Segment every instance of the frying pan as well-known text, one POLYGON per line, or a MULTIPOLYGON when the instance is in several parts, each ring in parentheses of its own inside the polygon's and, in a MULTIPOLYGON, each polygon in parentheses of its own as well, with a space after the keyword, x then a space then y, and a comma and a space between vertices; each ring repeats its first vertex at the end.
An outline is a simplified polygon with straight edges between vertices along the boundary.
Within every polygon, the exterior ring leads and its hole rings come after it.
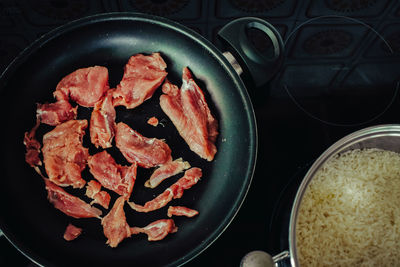
MULTIPOLYGON (((3 123, 3 145, 1 167, 0 201, 1 205, 0 227, 7 239, 26 256, 38 265, 51 266, 78 266, 82 265, 103 266, 172 266, 184 264, 204 250, 220 235, 233 219, 244 199, 250 185, 256 161, 257 139, 254 111, 246 89, 238 74, 219 50, 195 32, 171 21, 158 17, 133 13, 113 13, 84 18, 61 27, 42 37, 19 55, 1 76, 1 92, 3 123), (187 65, 192 70, 196 80, 205 93, 211 110, 219 122, 219 135, 216 143, 218 151, 213 162, 207 162, 191 152, 168 118, 159 107, 160 89, 149 100, 131 111, 117 106, 117 122, 123 121, 145 136, 164 139, 171 148, 173 158, 182 157, 192 165, 203 169, 203 177, 199 183, 185 192, 182 198, 172 201, 170 205, 184 205, 199 211, 200 215, 194 218, 174 218, 179 231, 158 242, 148 242, 145 235, 137 235, 125 240, 115 249, 107 247, 99 219, 73 219, 56 210, 47 200, 43 180, 24 161, 23 134, 35 124, 36 103, 53 102, 52 93, 61 78, 79 68, 100 65, 109 68, 111 88, 116 86, 122 77, 124 66, 132 54, 160 52, 168 66, 168 79, 180 86, 182 68, 187 65), (83 228, 83 235, 71 242, 66 242, 62 237, 65 228, 69 222, 83 228), (161 126, 155 127, 146 124, 147 119, 155 115, 161 122, 161 126)), ((238 46, 231 49, 231 53, 239 57, 238 61, 249 65, 243 67, 243 71, 260 68, 267 71, 258 79, 254 74, 255 85, 265 81, 274 73, 269 69, 281 60, 282 41, 274 28, 264 21, 254 18, 236 20, 220 31, 221 43, 238 46), (244 41, 246 27, 258 28, 272 39, 275 55, 270 59, 260 54, 257 60, 253 60, 257 53, 248 41, 244 41)), ((178 179, 179 175, 168 180, 155 189, 144 188, 143 184, 152 171, 139 168, 134 189, 130 200, 141 204, 153 198, 178 179)), ((167 207, 145 214, 135 212, 126 205, 125 212, 130 226, 144 226, 155 220, 165 218, 167 207)), ((128 164, 119 151, 114 147, 108 150, 118 163, 124 165, 128 164)), ((91 154, 101 151, 90 144, 89 134, 85 133, 84 144, 91 154)), ((79 107, 78 117, 89 119, 91 109, 79 107)), ((53 127, 41 125, 37 134, 38 140, 53 127)), ((81 190, 66 188, 68 192, 73 193, 88 201, 81 190)), ((85 170, 82 175, 87 180, 92 179, 89 172, 85 170)), ((114 202, 116 195, 111 192, 112 200, 110 207, 114 202)))

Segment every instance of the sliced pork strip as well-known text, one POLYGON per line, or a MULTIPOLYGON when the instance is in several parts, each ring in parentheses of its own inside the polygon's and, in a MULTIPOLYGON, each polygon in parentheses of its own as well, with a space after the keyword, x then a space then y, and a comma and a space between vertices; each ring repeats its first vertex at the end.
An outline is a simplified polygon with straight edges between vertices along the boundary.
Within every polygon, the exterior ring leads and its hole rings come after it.
POLYGON ((67 241, 71 241, 77 238, 82 232, 82 228, 77 227, 70 223, 66 228, 65 232, 64 233, 63 238, 67 241))
POLYGON ((68 193, 58 186, 47 179, 44 179, 47 192, 48 190, 48 198, 49 202, 53 204, 55 208, 61 211, 65 214, 72 217, 77 218, 90 218, 95 217, 100 218, 102 211, 96 208, 91 206, 79 198, 68 193))
POLYGON ((92 112, 90 122, 90 135, 91 141, 96 147, 108 148, 112 147, 112 140, 115 134, 115 126, 116 112, 112 102, 112 90, 109 90, 103 99, 95 104, 94 109, 92 112))
POLYGON ((87 120, 70 120, 57 126, 51 131, 45 134, 43 138, 43 149, 42 149, 45 168, 47 174, 50 180, 56 184, 62 186, 67 186, 71 185, 75 188, 81 188, 85 185, 86 181, 82 178, 81 173, 85 167, 89 154, 88 149, 82 146, 82 139, 87 127, 87 120))
POLYGON ((159 122, 157 118, 156 117, 152 117, 148 119, 147 123, 150 125, 154 126, 154 127, 158 126, 159 122))
POLYGON ((173 84, 167 79, 166 79, 162 87, 162 91, 163 93, 172 97, 179 97, 180 95, 180 90, 177 86, 173 84))
POLYGON ((95 203, 99 204, 106 209, 108 209, 111 198, 109 194, 105 191, 101 191, 101 184, 95 181, 96 180, 92 180, 87 183, 86 191, 85 195, 94 200, 90 203, 91 205, 95 203))
POLYGON ((174 221, 171 219, 162 219, 154 222, 144 227, 131 227, 131 234, 135 234, 144 233, 148 236, 148 241, 158 241, 164 239, 169 233, 173 233, 177 232, 178 228, 175 225, 174 221))
POLYGON ((160 96, 160 105, 165 114, 169 117, 182 137, 186 142, 191 150, 203 158, 209 161, 212 161, 217 151, 215 144, 214 144, 218 135, 218 123, 212 115, 205 99, 204 94, 192 78, 192 75, 188 68, 183 68, 183 82, 180 90, 174 85, 167 81, 163 84, 163 90, 164 94, 160 96))
POLYGON ((191 168, 185 172, 184 176, 168 188, 162 193, 151 201, 146 202, 143 206, 136 204, 132 202, 128 202, 131 208, 139 212, 148 212, 156 210, 161 208, 165 206, 173 199, 177 199, 182 197, 184 190, 189 189, 199 181, 202 175, 202 172, 200 168, 191 168))
MULTIPOLYGON (((181 100, 183 105, 183 109, 188 118, 192 119, 195 125, 201 124, 201 128, 198 128, 200 134, 204 135, 204 139, 208 141, 206 143, 209 154, 213 156, 216 152, 216 149, 214 143, 217 137, 218 133, 218 123, 212 115, 207 103, 203 92, 194 80, 192 74, 186 66, 183 70, 181 93, 181 100)), ((200 142, 205 142, 202 138, 200 142)))
POLYGON ((41 123, 53 126, 55 126, 69 120, 76 119, 78 106, 74 107, 67 101, 62 99, 54 103, 38 104, 36 112, 39 119, 41 123))
POLYGON ((142 54, 138 54, 131 57, 125 66, 123 78, 114 92, 113 97, 114 106, 124 106, 129 109, 135 108, 151 97, 156 89, 159 87, 167 75, 166 68, 166 64, 159 53, 154 53, 148 56, 142 54))
POLYGON ((198 215, 199 212, 196 210, 192 209, 182 206, 171 206, 168 208, 167 215, 169 217, 176 216, 180 216, 193 217, 197 215, 198 215))
POLYGON ((99 181, 103 187, 114 191, 120 195, 124 196, 128 199, 130 196, 136 179, 136 175, 137 165, 135 162, 128 166, 122 166, 117 164, 112 156, 105 151, 103 151, 89 157, 88 164, 91 173, 97 181, 99 181))
POLYGON ((155 170, 149 179, 145 182, 145 186, 150 188, 154 188, 159 185, 162 181, 179 173, 189 168, 190 168, 190 164, 186 161, 184 161, 180 158, 173 161, 170 161, 161 166, 155 170))
POLYGON ((152 200, 145 203, 145 205, 140 205, 136 204, 133 202, 128 202, 129 206, 136 211, 141 212, 145 212, 145 213, 159 209, 165 206, 173 199, 174 199, 174 192, 169 188, 152 200))
POLYGON ((38 118, 35 125, 29 132, 25 132, 24 136, 24 140, 23 142, 26 148, 25 160, 31 167, 35 168, 42 165, 42 163, 39 157, 41 145, 35 136, 36 136, 36 131, 40 124, 40 120, 38 118))
POLYGON ((78 104, 85 107, 92 107, 102 98, 105 93, 109 88, 108 81, 108 72, 107 68, 100 66, 92 66, 94 67, 82 68, 77 70, 64 77, 58 84, 54 93, 54 97, 58 100, 64 100, 68 101, 70 99, 74 101, 78 104))
POLYGON ((112 209, 110 211, 102 220, 101 222, 103 229, 104 234, 108 239, 106 243, 111 247, 117 247, 120 242, 126 238, 131 236, 131 231, 129 226, 126 220, 125 213, 123 208, 125 201, 125 197, 119 197, 115 202, 112 209))
POLYGON ((129 126, 121 122, 116 125, 116 134, 115 139, 116 145, 129 163, 137 162, 138 165, 142 167, 147 168, 158 166, 163 164, 171 160, 171 150, 167 144, 162 140, 155 138, 148 138, 143 136, 129 127, 129 126))

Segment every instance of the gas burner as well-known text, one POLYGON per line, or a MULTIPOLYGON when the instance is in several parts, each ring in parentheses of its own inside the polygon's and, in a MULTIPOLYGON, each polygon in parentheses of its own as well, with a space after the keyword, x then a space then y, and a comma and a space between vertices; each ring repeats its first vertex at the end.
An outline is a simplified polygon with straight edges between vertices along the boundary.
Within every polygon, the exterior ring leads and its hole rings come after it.
POLYGON ((277 253, 284 251, 289 249, 289 244, 288 240, 289 236, 289 228, 291 211, 294 200, 298 189, 305 175, 310 167, 312 163, 308 163, 298 169, 295 173, 290 179, 278 198, 277 204, 275 206, 273 212, 269 230, 270 230, 271 241, 270 247, 277 253))
POLYGON ((346 31, 340 30, 329 30, 325 31, 322 31, 315 34, 308 38, 304 43, 303 47, 306 52, 313 55, 329 55, 337 53, 343 50, 349 46, 352 41, 352 35, 346 31))
POLYGON ((326 0, 327 5, 330 9, 341 12, 350 12, 359 11, 366 8, 370 7, 377 3, 377 0, 326 0))
POLYGON ((155 15, 164 16, 173 14, 178 12, 181 10, 188 4, 189 0, 134 0, 136 1, 131 0, 130 2, 132 6, 133 6, 138 10, 145 13, 149 13, 155 15))
POLYGON ((236 8, 249 13, 253 13, 251 12, 258 13, 263 12, 271 10, 275 8, 284 2, 286 0, 234 0, 230 0, 233 6, 237 7, 236 8))
MULTIPOLYGON (((386 38, 387 43, 388 43, 392 50, 395 55, 400 55, 400 31, 393 33, 386 38)), ((382 49, 386 52, 389 53, 391 53, 391 52, 388 47, 383 41, 381 44, 382 49)))
POLYGON ((29 0, 29 3, 32 9, 39 13, 47 17, 55 19, 70 20, 78 18, 82 16, 88 9, 89 5, 86 0, 29 0))

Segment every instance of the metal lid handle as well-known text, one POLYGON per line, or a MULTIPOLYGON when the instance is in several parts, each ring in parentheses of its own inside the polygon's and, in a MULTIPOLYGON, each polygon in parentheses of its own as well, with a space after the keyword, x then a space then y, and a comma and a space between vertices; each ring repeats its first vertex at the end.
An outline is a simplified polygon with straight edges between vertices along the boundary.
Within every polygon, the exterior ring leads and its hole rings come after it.
POLYGON ((271 255, 265 252, 260 250, 255 250, 257 251, 252 251, 246 254, 242 259, 240 265, 240 267, 272 267, 276 266, 279 262, 287 259, 290 258, 290 254, 288 251, 284 251, 272 257, 271 255))

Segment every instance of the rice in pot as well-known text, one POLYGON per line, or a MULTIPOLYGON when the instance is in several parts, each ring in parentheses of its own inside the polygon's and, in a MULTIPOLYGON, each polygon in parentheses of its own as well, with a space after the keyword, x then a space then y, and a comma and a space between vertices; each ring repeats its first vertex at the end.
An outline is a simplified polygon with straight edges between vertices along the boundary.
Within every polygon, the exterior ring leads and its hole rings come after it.
POLYGON ((302 199, 296 225, 296 245, 300 266, 400 266, 400 154, 394 152, 377 149, 350 150, 332 158, 323 165, 311 181, 302 199))

